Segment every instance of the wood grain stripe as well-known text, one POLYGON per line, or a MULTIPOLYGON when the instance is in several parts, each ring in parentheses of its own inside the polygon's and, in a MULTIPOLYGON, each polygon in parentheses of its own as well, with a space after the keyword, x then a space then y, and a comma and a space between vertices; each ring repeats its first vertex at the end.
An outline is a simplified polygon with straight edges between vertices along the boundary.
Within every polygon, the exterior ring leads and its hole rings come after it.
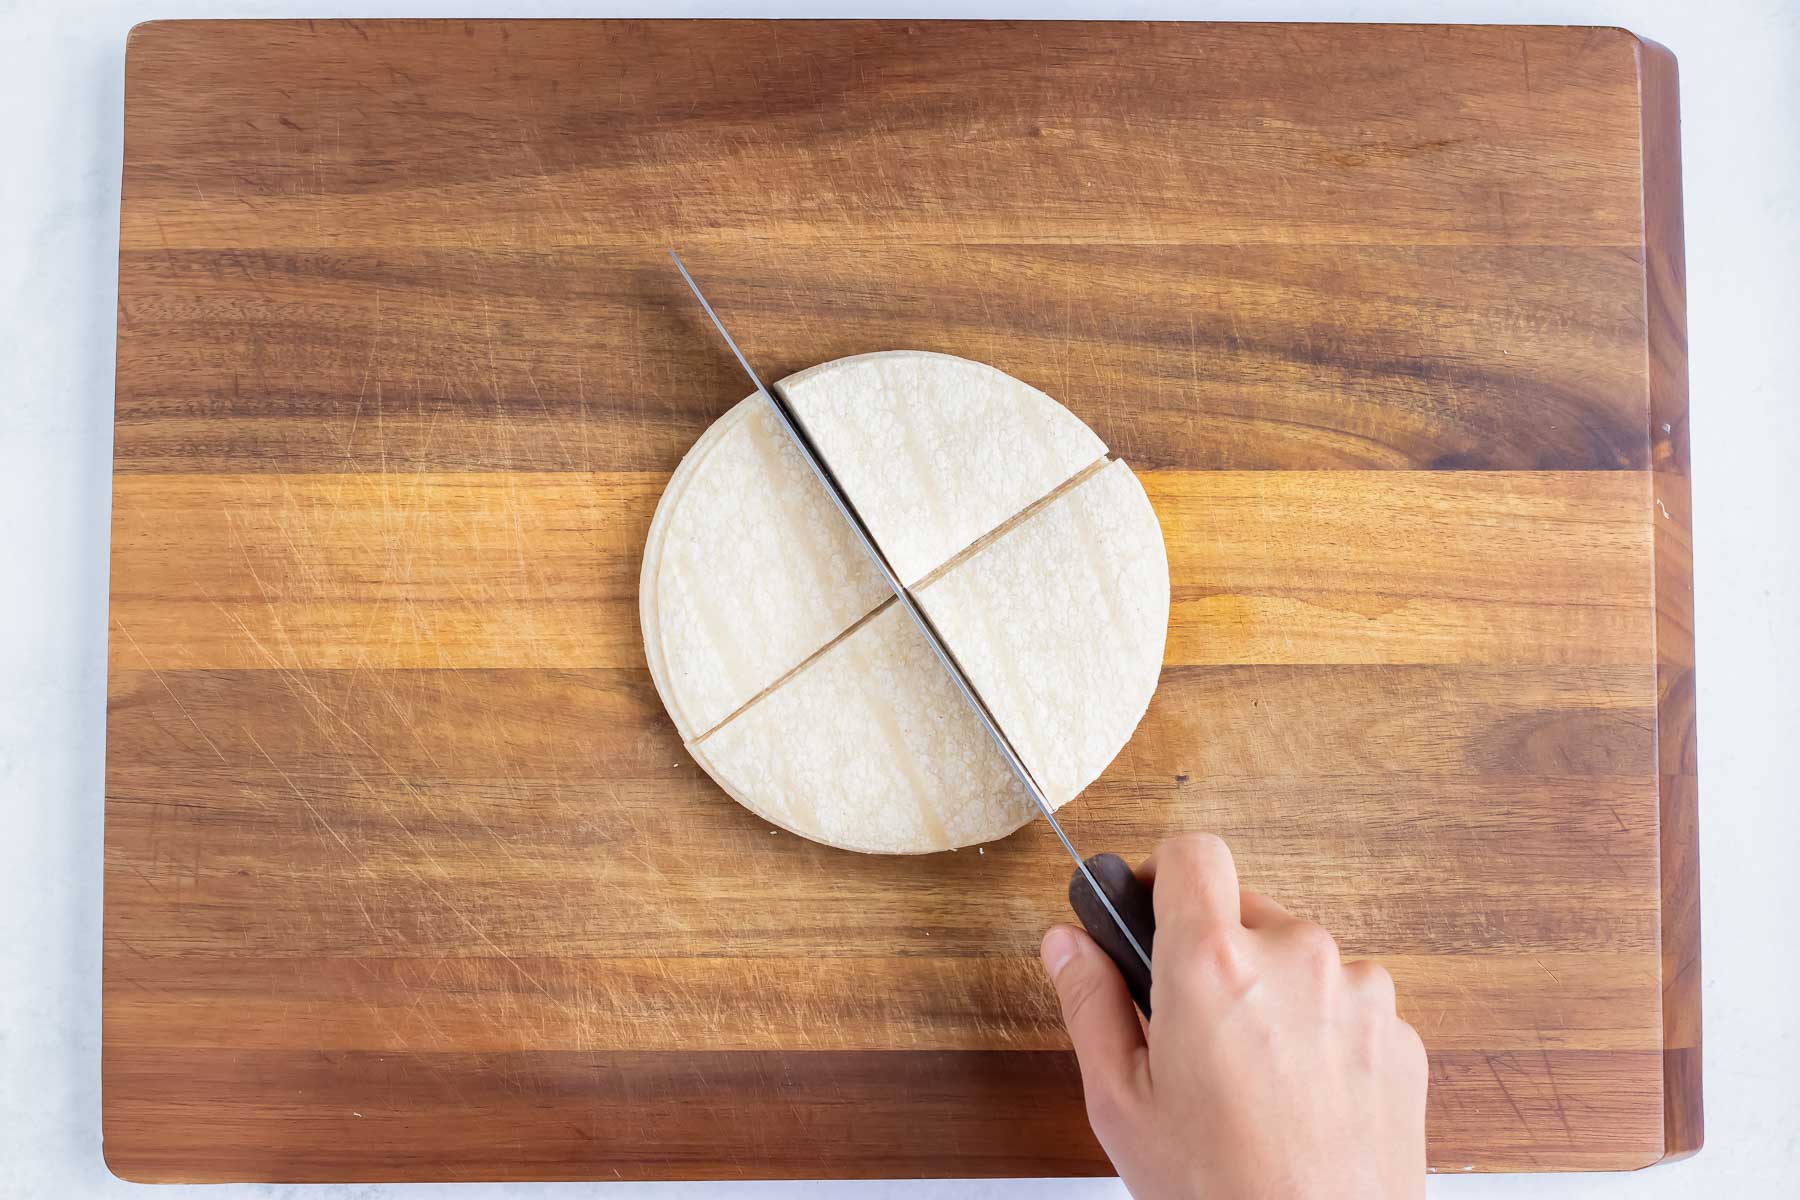
MULTIPOLYGON (((120 834, 143 840, 146 850, 113 853, 106 878, 121 905, 106 929, 128 951, 150 956, 523 955, 722 957, 1031 954, 1047 923, 1063 914, 1056 900, 1069 872, 1048 832, 1030 828, 1003 842, 907 871, 889 861, 820 851, 744 813, 709 785, 665 815, 602 806, 627 790, 579 784, 558 799, 554 782, 517 781, 484 791, 517 796, 512 812, 430 782, 347 782, 296 796, 247 782, 240 812, 111 798, 120 834), (971 912, 946 892, 959 887, 1014 897, 992 912, 971 912), (686 838, 679 862, 645 851, 656 839, 686 838), (506 830, 503 849, 484 828, 506 830)), ((1102 792, 1085 796, 1066 824, 1072 837, 1141 857, 1171 828, 1214 828, 1241 846, 1245 877, 1333 929, 1351 954, 1655 953, 1654 867, 1641 858, 1657 836, 1641 789, 1612 782, 1525 781, 1478 788, 1430 777, 1384 790, 1375 780, 1244 788, 1159 805, 1102 792), (1263 803, 1252 818, 1221 816, 1232 799, 1263 803), (1434 823, 1422 815, 1436 804, 1457 814, 1434 823), (1391 839, 1415 825, 1419 831, 1399 850, 1391 839), (1380 817, 1364 817, 1376 794, 1380 817)))
MULTIPOLYGON (((906 955, 737 959, 725 957, 504 958, 364 955, 360 957, 154 958, 128 953, 108 982, 110 1004, 126 1018, 145 1022, 139 1045, 209 1049, 499 1053, 548 1048, 588 1051, 897 1050, 1068 1049, 1063 1025, 1035 954, 974 960, 906 955)), ((1653 953, 1485 956, 1480 958, 1383 956, 1397 982, 1404 1016, 1424 1032, 1438 1051, 1657 1050, 1663 1037, 1655 1006, 1641 1001, 1660 969, 1653 953)))
MULTIPOLYGON (((123 669, 639 667, 643 662, 636 593, 642 546, 664 477, 646 474, 458 474, 452 475, 118 476, 113 518, 112 662, 123 669)), ((1422 663, 1615 665, 1637 661, 1653 621, 1650 540, 1643 518, 1645 475, 1635 473, 1147 472, 1142 479, 1164 526, 1173 585, 1168 663, 1422 663)))
MULTIPOLYGON (((1074 1058, 1066 1052, 538 1052, 393 1055, 380 1052, 199 1050, 107 1045, 102 1057, 110 1099, 104 1133, 109 1165, 132 1180, 460 1180, 607 1178, 756 1178, 1072 1175, 1111 1173, 1084 1119, 1074 1058), (162 1120, 163 1080, 173 1070, 192 1082, 179 1125, 162 1120), (727 1096, 763 1096, 767 1114, 756 1122, 732 1120, 727 1096), (943 1121, 943 1139, 918 1138, 913 1106, 923 1099, 943 1121), (510 1148, 503 1162, 487 1149, 497 1143, 510 1148)), ((1656 1096, 1661 1063, 1656 1053, 1567 1051, 1520 1054, 1473 1051, 1434 1054, 1428 1115, 1431 1168, 1448 1172, 1524 1163, 1538 1169, 1633 1169, 1655 1158, 1661 1131, 1642 1116, 1644 1099, 1656 1096)))
MULTIPOLYGON (((1642 263, 1624 249, 1065 246, 898 247, 857 250, 855 272, 802 246, 751 244, 707 250, 703 276, 722 313, 756 316, 733 322, 754 362, 774 377, 841 356, 899 346, 942 351, 990 362, 1057 397, 1138 468, 1273 469, 1648 469, 1642 263)), ((122 255, 116 463, 120 472, 668 471, 709 422, 743 395, 742 379, 669 270, 662 240, 536 253, 450 248, 411 252, 139 250, 122 255)))
MULTIPOLYGON (((192 954, 213 938, 220 954, 488 954, 553 944, 572 954, 766 955, 803 945, 816 954, 1028 954, 1055 906, 1023 901, 1003 910, 971 910, 959 900, 971 890, 1036 898, 1059 895, 1066 867, 1049 832, 1034 826, 982 852, 903 860, 845 854, 780 834, 723 797, 690 761, 637 673, 543 672, 293 673, 272 693, 269 673, 204 671, 118 675, 111 710, 108 889, 118 899, 107 929, 145 955, 192 954), (815 901, 824 878, 837 900, 822 911, 815 901), (645 847, 682 845, 677 860, 645 847), (179 770, 169 769, 169 747, 183 747, 179 770)), ((1647 951, 1655 947, 1652 705, 1639 672, 1248 667, 1183 669, 1167 678, 1137 739, 1065 817, 1078 841, 1142 855, 1170 828, 1215 828, 1239 845, 1244 876, 1336 930, 1353 953, 1647 951)))
POLYGON ((1624 31, 1402 26, 1339 29, 1176 24, 803 22, 689 27, 677 36, 654 23, 362 24, 366 40, 340 26, 269 22, 258 28, 156 24, 135 29, 130 46, 133 134, 126 139, 125 249, 302 245, 584 246, 616 229, 622 211, 641 232, 702 231, 709 242, 838 246, 850 241, 1262 243, 1640 244, 1634 42, 1624 31), (607 87, 594 86, 595 64, 606 63, 607 87))

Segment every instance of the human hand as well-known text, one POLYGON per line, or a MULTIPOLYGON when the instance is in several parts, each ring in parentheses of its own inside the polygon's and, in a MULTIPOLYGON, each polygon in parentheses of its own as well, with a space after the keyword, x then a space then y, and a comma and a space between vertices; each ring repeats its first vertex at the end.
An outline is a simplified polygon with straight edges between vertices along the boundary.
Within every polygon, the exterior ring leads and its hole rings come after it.
POLYGON ((1418 1034, 1396 1015, 1394 983, 1383 968, 1371 962, 1342 963, 1330 934, 1239 884, 1229 849, 1215 835, 1191 834, 1165 841, 1136 873, 1154 887, 1153 1014, 1146 1029, 1113 962, 1080 928, 1055 926, 1040 948, 1079 1061, 1089 1121, 1135 1200, 1291 1200, 1318 1197, 1392 1200, 1424 1196, 1426 1056, 1418 1034))

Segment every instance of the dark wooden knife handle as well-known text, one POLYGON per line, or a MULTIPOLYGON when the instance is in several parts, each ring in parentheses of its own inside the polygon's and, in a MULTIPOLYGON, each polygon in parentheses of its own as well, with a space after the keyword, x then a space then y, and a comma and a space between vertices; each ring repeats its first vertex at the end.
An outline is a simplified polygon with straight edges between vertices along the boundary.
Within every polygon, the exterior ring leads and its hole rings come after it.
MULTIPOLYGON (((1072 876, 1069 888, 1069 904, 1091 937, 1117 965, 1136 1004, 1147 1019, 1151 1013, 1151 972, 1125 939, 1079 869, 1072 876)), ((1152 956, 1155 925, 1152 889, 1137 878, 1128 864, 1115 854, 1105 853, 1087 858, 1086 865, 1146 954, 1152 956)))

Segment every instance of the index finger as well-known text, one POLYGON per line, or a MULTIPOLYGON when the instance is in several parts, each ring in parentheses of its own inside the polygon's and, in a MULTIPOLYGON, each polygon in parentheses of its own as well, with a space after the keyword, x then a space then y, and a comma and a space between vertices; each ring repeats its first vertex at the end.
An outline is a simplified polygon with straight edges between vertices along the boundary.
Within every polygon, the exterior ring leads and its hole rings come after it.
POLYGON ((1234 862, 1226 844, 1216 835, 1192 832, 1162 842, 1137 872, 1147 883, 1153 883, 1153 904, 1158 927, 1181 925, 1196 929, 1232 928, 1241 925, 1240 890, 1234 862))

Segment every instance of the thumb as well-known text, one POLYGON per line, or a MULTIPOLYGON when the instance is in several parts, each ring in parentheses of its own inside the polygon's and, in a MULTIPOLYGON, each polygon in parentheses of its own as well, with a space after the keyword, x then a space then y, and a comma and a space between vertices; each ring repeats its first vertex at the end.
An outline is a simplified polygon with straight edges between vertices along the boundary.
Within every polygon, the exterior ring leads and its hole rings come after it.
POLYGON ((1040 950, 1041 958, 1057 992, 1065 1024, 1077 1057, 1091 1112, 1097 1098, 1118 1104, 1136 1095, 1146 1050, 1143 1029, 1125 983, 1114 963, 1085 932, 1070 926, 1055 925, 1045 934, 1040 950))

